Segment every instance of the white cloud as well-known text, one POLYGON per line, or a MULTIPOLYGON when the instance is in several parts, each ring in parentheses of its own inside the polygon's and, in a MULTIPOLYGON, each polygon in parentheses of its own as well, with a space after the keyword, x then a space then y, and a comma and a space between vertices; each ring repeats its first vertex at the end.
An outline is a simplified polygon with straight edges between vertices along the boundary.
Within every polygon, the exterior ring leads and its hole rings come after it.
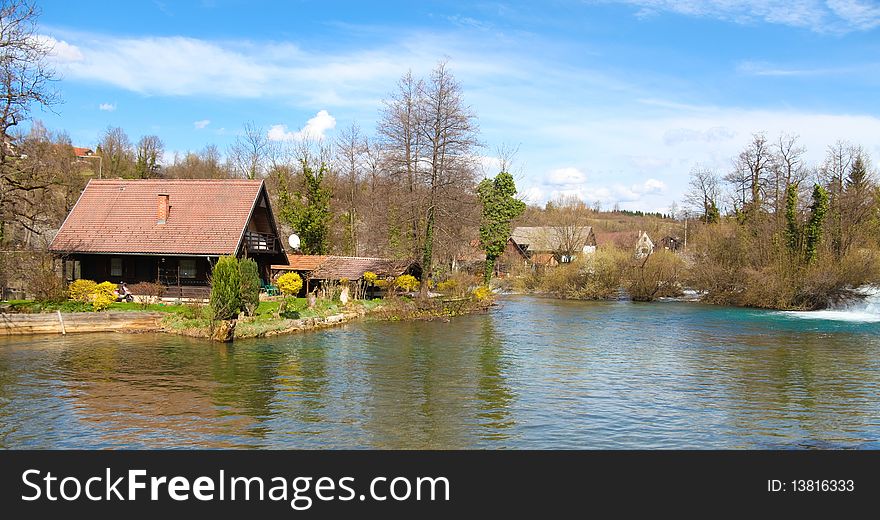
POLYGON ((703 142, 708 143, 733 139, 736 137, 736 132, 727 127, 719 126, 714 126, 706 129, 682 128, 676 128, 668 130, 664 133, 664 142, 668 145, 672 146, 686 142, 703 142))
POLYGON ((194 128, 199 129, 203 129, 207 127, 211 122, 209 119, 204 119, 193 122, 194 128))
POLYGON ((327 131, 333 129, 336 125, 336 119, 326 110, 320 110, 315 116, 308 120, 306 124, 303 128, 296 132, 288 131, 287 126, 282 124, 272 125, 268 131, 267 138, 272 141, 296 141, 304 139, 320 139, 324 138, 327 131))
POLYGON ((880 26, 880 7, 862 0, 668 0, 605 0, 610 2, 625 3, 638 7, 637 18, 648 19, 662 12, 670 12, 687 16, 713 18, 743 24, 755 23, 759 21, 807 29, 817 32, 839 32, 866 31, 880 26))
POLYGON ((562 150, 582 150, 569 156, 580 164, 588 165, 590 174, 584 183, 556 187, 546 182, 547 174, 531 176, 529 185, 541 188, 546 200, 560 193, 578 193, 586 200, 599 200, 605 205, 619 202, 627 209, 642 209, 652 207, 667 207, 672 200, 680 201, 687 188, 688 173, 697 163, 725 174, 731 170, 733 160, 748 143, 753 133, 763 131, 771 143, 784 133, 800 134, 800 142, 807 150, 805 161, 809 167, 822 163, 827 146, 841 139, 864 145, 876 155, 880 150, 867 136, 880 135, 880 117, 871 115, 817 113, 792 110, 769 110, 711 107, 707 106, 689 113, 673 110, 658 114, 631 113, 606 115, 588 122, 527 129, 537 141, 555 143, 555 147, 546 152, 546 157, 558 156, 562 150), (654 168, 632 168, 634 157, 639 161, 654 164, 654 168), (583 143, 590 143, 587 149, 583 143))
POLYGON ((552 185, 566 185, 579 184, 586 181, 586 175, 578 169, 573 167, 567 167, 551 170, 546 177, 546 183, 552 185))
POLYGON ((839 17, 861 30, 870 30, 880 26, 880 5, 874 4, 860 0, 827 0, 828 7, 839 17))
POLYGON ((78 47, 62 40, 58 40, 50 36, 45 35, 41 35, 37 37, 49 51, 49 56, 57 63, 70 63, 82 61, 85 57, 78 47))
POLYGON ((102 103, 98 106, 99 110, 104 111, 111 112, 116 110, 116 104, 110 103, 102 103))

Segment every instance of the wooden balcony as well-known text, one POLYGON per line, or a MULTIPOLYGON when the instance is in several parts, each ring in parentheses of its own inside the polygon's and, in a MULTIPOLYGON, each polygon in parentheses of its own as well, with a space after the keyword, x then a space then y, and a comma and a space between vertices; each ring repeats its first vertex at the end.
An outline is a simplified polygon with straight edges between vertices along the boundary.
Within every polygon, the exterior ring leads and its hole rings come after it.
POLYGON ((245 231, 244 240, 248 253, 275 253, 279 252, 279 245, 277 237, 274 234, 245 231))

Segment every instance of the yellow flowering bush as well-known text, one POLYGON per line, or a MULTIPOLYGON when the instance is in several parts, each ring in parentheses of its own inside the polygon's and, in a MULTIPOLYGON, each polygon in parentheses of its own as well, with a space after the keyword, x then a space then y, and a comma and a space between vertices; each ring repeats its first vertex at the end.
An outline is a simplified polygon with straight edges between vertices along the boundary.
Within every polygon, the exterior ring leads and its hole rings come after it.
POLYGON ((87 302, 91 301, 91 297, 97 286, 97 283, 91 280, 80 279, 72 282, 68 285, 68 295, 70 299, 81 302, 87 302))
POLYGON ((96 285, 91 296, 91 300, 94 310, 99 311, 109 308, 116 300, 116 296, 115 292, 118 285, 108 281, 106 281, 96 285))
POLYGON ((303 285, 302 278, 296 272, 289 272, 278 277, 276 281, 277 286, 283 295, 288 296, 296 296, 300 291, 303 285))
POLYGON ((405 291, 416 291, 419 287, 419 282, 414 276, 410 275, 401 275, 395 279, 395 286, 405 291))
POLYGON ((473 290, 472 293, 473 298, 481 302, 489 300, 492 296, 492 292, 490 288, 486 286, 480 286, 473 290))
POLYGON ((378 276, 375 272, 367 271, 363 273, 363 277, 364 281, 369 285, 375 284, 378 280, 378 276))
POLYGON ((455 292, 458 287, 458 282, 454 279, 449 279, 442 282, 437 283, 437 289, 439 293, 447 294, 455 292))

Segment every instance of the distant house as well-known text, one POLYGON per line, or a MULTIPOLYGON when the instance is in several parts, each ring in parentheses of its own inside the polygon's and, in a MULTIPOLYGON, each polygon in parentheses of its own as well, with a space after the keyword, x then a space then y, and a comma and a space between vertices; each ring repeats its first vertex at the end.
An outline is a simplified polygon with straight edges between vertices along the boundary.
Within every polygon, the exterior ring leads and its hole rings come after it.
POLYGON ((657 244, 659 248, 675 252, 683 248, 683 240, 679 237, 668 235, 660 239, 657 244))
POLYGON ((368 257, 352 257, 329 255, 308 255, 288 254, 288 263, 281 265, 271 265, 273 279, 287 272, 296 272, 303 278, 303 292, 308 293, 326 283, 344 280, 355 282, 362 279, 365 272, 372 272, 380 278, 396 277, 405 274, 409 274, 421 278, 421 270, 418 265, 411 261, 368 257))
POLYGON ((92 149, 83 147, 73 147, 73 152, 76 157, 90 157, 94 155, 94 151, 92 149))
MULTIPOLYGON (((481 246, 479 239, 474 239, 452 260, 452 271, 462 271, 474 274, 482 274, 485 265, 486 255, 481 246)), ((502 255, 496 261, 494 268, 494 276, 508 275, 514 267, 521 266, 528 266, 530 261, 527 255, 513 239, 509 237, 502 255)))
POLYGON ((64 276, 68 281, 81 278, 132 284, 140 282, 157 282, 166 286, 165 297, 202 298, 209 294, 208 279, 213 265, 220 256, 229 255, 253 258, 257 263, 264 281, 270 280, 270 265, 287 263, 264 183, 260 180, 99 180, 91 179, 50 245, 50 251, 62 260, 64 276))
POLYGON ((638 258, 643 258, 653 253, 654 251, 654 244, 649 237, 646 232, 640 231, 638 240, 635 247, 635 256, 638 258))
POLYGON ((595 252, 597 244, 595 232, 591 226, 542 226, 540 227, 518 227, 514 229, 511 238, 533 264, 541 266, 553 266, 574 261, 581 255, 595 252))

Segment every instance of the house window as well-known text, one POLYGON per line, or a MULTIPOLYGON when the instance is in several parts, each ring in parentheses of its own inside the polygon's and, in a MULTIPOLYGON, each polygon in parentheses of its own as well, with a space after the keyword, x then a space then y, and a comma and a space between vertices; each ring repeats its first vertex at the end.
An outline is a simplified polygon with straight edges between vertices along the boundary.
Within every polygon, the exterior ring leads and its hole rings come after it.
POLYGON ((180 274, 180 278, 192 279, 196 278, 196 259, 181 259, 179 264, 180 274))
POLYGON ((79 260, 74 260, 65 262, 65 273, 67 281, 73 281, 81 278, 81 264, 79 260))
POLYGON ((122 258, 111 258, 110 277, 122 277, 123 273, 122 258))

